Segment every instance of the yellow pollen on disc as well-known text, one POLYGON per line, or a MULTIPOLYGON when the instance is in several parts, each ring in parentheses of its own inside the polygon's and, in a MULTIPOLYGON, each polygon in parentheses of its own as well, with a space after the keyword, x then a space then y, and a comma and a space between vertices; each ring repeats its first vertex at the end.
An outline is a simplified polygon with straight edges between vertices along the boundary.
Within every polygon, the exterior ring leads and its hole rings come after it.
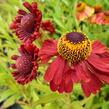
POLYGON ((58 49, 58 53, 65 59, 73 64, 76 63, 81 62, 83 60, 87 59, 88 55, 89 56, 91 52, 91 43, 87 37, 86 38, 85 37, 83 41, 76 43, 74 43, 67 39, 66 36, 62 36, 62 38, 61 36, 58 42, 57 49, 58 49))

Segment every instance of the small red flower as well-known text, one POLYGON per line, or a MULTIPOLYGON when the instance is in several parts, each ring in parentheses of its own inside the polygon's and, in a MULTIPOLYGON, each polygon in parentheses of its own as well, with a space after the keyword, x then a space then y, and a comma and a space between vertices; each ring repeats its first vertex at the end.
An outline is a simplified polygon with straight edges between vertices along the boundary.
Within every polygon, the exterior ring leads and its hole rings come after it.
POLYGON ((15 79, 19 84, 23 84, 23 85, 33 80, 37 75, 38 63, 37 64, 38 53, 39 49, 34 45, 29 42, 26 42, 26 43, 20 46, 19 51, 21 55, 20 56, 14 55, 12 57, 13 60, 16 60, 16 64, 12 64, 12 68, 16 69, 17 70, 12 73, 14 78, 15 78, 15 79))
POLYGON ((42 29, 45 30, 49 31, 52 35, 53 34, 55 33, 55 29, 52 23, 52 21, 51 23, 48 19, 48 21, 43 21, 41 25, 42 29))
POLYGON ((52 34, 55 32, 55 29, 53 25, 50 21, 42 21, 42 12, 38 9, 37 4, 36 2, 32 2, 32 4, 28 3, 29 2, 24 2, 23 4, 25 8, 26 8, 30 11, 28 13, 25 11, 21 9, 18 10, 18 14, 13 22, 10 27, 10 28, 16 32, 16 34, 18 37, 19 38, 24 41, 27 41, 25 40, 30 39, 32 41, 39 37, 40 37, 41 33, 40 32, 40 28, 41 28, 48 31, 52 34))
POLYGON ((107 12, 101 12, 97 13, 90 18, 89 21, 92 23, 102 25, 109 25, 109 11, 105 11, 107 12))
POLYGON ((108 83, 109 83, 109 54, 108 50, 105 45, 98 41, 91 42, 83 33, 79 32, 70 32, 72 33, 68 33, 60 38, 58 41, 54 40, 46 40, 43 45, 40 51, 39 52, 39 56, 41 59, 43 63, 47 63, 50 58, 55 56, 56 58, 49 66, 46 72, 44 77, 46 81, 50 82, 50 86, 52 91, 54 91, 58 90, 60 93, 65 92, 71 92, 73 87, 73 84, 77 82, 80 82, 84 92, 86 96, 88 96, 92 93, 96 94, 98 90, 99 91, 103 82, 108 83))
POLYGON ((94 8, 93 8, 89 6, 85 3, 83 2, 81 2, 77 4, 77 16, 76 14, 78 21, 82 21, 91 16, 92 16, 92 15, 94 12, 94 8))

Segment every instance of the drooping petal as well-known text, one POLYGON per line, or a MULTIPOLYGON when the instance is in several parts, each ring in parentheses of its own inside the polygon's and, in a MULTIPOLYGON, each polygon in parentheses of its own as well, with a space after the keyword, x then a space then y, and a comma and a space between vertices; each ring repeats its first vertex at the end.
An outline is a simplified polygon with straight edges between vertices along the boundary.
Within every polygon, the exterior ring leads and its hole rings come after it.
POLYGON ((79 82, 80 81, 80 77, 79 79, 77 72, 76 74, 76 70, 74 66, 70 66, 70 68, 69 66, 65 72, 66 74, 70 74, 72 82, 75 83, 79 82))
POLYGON ((86 82, 82 82, 82 84, 81 85, 84 92, 87 97, 90 96, 91 92, 92 93, 96 94, 98 90, 100 90, 102 84, 100 80, 95 76, 92 74, 90 76, 90 81, 86 82))
POLYGON ((47 69, 46 73, 45 74, 44 79, 49 82, 52 81, 53 78, 57 70, 59 62, 58 64, 58 58, 52 62, 47 69))
POLYGON ((65 90, 65 82, 66 81, 62 80, 59 86, 58 91, 59 93, 63 93, 65 90))
POLYGON ((83 61, 82 63, 74 65, 75 71, 76 69, 76 74, 79 81, 89 81, 90 78, 85 64, 83 61))
POLYGON ((92 52, 97 54, 101 54, 107 52, 108 50, 106 46, 104 44, 97 40, 98 41, 94 41, 94 43, 92 45, 92 52))
POLYGON ((62 73, 65 71, 63 71, 66 64, 65 60, 61 57, 59 55, 50 65, 47 70, 44 77, 46 81, 51 82, 49 81, 53 81, 55 84, 59 84, 61 82, 62 78, 62 73))
POLYGON ((58 63, 56 64, 58 65, 57 68, 57 69, 53 78, 54 83, 56 84, 60 84, 62 80, 62 76, 65 70, 65 66, 67 66, 67 62, 60 56, 58 56, 57 59, 58 63))
POLYGON ((98 77, 100 81, 107 83, 109 83, 109 72, 103 72, 95 68, 94 66, 90 65, 87 63, 87 66, 91 73, 95 75, 97 76, 95 77, 98 77))
POLYGON ((79 82, 79 81, 76 71, 72 70, 71 73, 72 71, 72 75, 71 75, 73 83, 75 83, 79 82))
POLYGON ((68 93, 72 92, 73 88, 72 73, 65 72, 67 73, 65 77, 65 82, 64 80, 65 84, 65 86, 64 86, 66 94, 67 93, 68 93))
POLYGON ((50 87, 52 91, 56 91, 58 89, 58 85, 56 85, 52 80, 50 83, 50 87))
POLYGON ((99 57, 95 54, 91 54, 88 59, 87 61, 90 63, 88 64, 90 64, 97 69, 102 72, 106 72, 105 73, 107 72, 108 75, 109 71, 109 64, 106 63, 102 61, 103 60, 99 58, 101 57, 99 57))
MULTIPOLYGON (((58 83, 60 84, 56 84, 54 81, 54 80, 50 82, 50 87, 52 91, 58 91, 59 93, 63 93, 64 92, 68 93, 72 92, 73 88, 73 79, 72 78, 73 72, 70 72, 70 68, 66 62, 66 64, 64 68, 64 72, 63 70, 61 82, 58 83)), ((61 75, 60 74, 60 76, 61 76, 61 75)))
POLYGON ((108 84, 109 84, 109 76, 104 74, 99 74, 99 72, 94 74, 102 81, 108 84))
POLYGON ((56 55, 57 53, 57 41, 55 40, 46 40, 43 44, 43 45, 39 52, 39 56, 41 59, 42 63, 44 63, 48 62, 51 57, 56 55))

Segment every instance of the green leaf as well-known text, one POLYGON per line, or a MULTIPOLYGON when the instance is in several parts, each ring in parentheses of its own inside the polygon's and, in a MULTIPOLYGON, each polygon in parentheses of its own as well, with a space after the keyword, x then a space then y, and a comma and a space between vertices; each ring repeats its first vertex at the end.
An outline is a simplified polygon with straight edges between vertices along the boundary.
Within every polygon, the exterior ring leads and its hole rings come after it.
POLYGON ((60 28, 64 29, 64 26, 60 20, 54 16, 54 21, 60 28))
POLYGON ((51 91, 49 87, 46 86, 48 85, 45 85, 39 82, 37 83, 33 81, 33 82, 32 86, 38 90, 42 91, 48 94, 49 93, 51 93, 51 91))
POLYGON ((83 106, 85 103, 85 108, 88 109, 90 109, 92 107, 94 99, 94 95, 93 94, 91 95, 87 98, 87 97, 82 100, 81 103, 83 106))
POLYGON ((59 109, 57 104, 55 103, 48 103, 50 104, 46 104, 44 108, 45 109, 59 109))
POLYGON ((55 93, 53 93, 42 97, 34 103, 33 104, 34 106, 42 104, 44 104, 54 101, 58 99, 64 98, 64 95, 59 94, 55 93))
POLYGON ((6 99, 10 96, 14 94, 11 90, 7 89, 9 90, 7 90, 0 94, 0 102, 4 101, 6 99))
POLYGON ((102 105, 102 109, 109 109, 109 102, 104 101, 102 105))
POLYGON ((69 4, 67 0, 62 0, 63 3, 67 6, 69 6, 69 4))
POLYGON ((84 109, 81 105, 79 101, 75 101, 71 103, 73 104, 72 105, 73 109, 84 109))
POLYGON ((17 100, 20 98, 20 95, 16 95, 18 94, 14 95, 8 98, 3 104, 3 108, 7 108, 13 105, 16 101, 17 100))

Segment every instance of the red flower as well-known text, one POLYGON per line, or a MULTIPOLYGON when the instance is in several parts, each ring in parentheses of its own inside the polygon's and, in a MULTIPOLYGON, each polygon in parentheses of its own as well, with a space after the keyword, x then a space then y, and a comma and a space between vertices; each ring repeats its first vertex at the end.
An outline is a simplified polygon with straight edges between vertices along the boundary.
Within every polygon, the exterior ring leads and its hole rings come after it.
POLYGON ((90 18, 89 21, 92 23, 102 25, 109 25, 109 11, 105 11, 107 12, 101 12, 97 13, 90 18))
POLYGON ((51 23, 48 19, 48 21, 43 21, 41 25, 42 29, 45 30, 49 31, 52 35, 53 34, 55 33, 55 28, 53 26, 52 21, 51 23))
POLYGON ((29 13, 28 13, 25 11, 21 9, 18 10, 18 14, 13 22, 10 27, 10 28, 16 32, 16 34, 18 37, 19 38, 24 41, 27 41, 25 40, 30 39, 32 41, 39 37, 41 33, 40 33, 39 29, 40 31, 40 27, 41 28, 48 31, 52 34, 55 32, 55 29, 53 25, 50 21, 42 21, 42 12, 38 9, 37 4, 36 2, 32 2, 32 4, 28 3, 29 2, 25 2, 23 3, 24 7, 26 7, 29 11, 29 13))
POLYGON ((12 57, 13 60, 16 60, 16 64, 12 64, 12 68, 16 69, 17 70, 12 73, 16 81, 20 84, 25 84, 33 80, 37 75, 38 63, 37 64, 38 53, 39 49, 34 45, 29 42, 26 42, 26 43, 20 46, 19 51, 21 55, 20 56, 14 55, 12 57))
POLYGON ((57 89, 60 93, 65 92, 71 92, 73 87, 73 84, 77 82, 80 82, 84 92, 86 96, 88 96, 92 93, 97 93, 98 89, 99 91, 103 82, 108 83, 109 83, 109 54, 107 49, 105 45, 98 41, 91 42, 83 33, 79 32, 70 32, 72 33, 68 33, 60 38, 58 41, 54 40, 46 40, 43 45, 43 46, 39 52, 39 55, 43 63, 46 63, 51 57, 56 56, 56 58, 49 66, 45 74, 45 77, 44 77, 46 81, 50 82, 50 84, 51 90, 56 91, 57 89))
POLYGON ((91 16, 92 16, 92 15, 94 12, 94 8, 93 8, 89 6, 83 2, 79 3, 77 5, 77 16, 76 14, 78 21, 82 21, 91 16))

